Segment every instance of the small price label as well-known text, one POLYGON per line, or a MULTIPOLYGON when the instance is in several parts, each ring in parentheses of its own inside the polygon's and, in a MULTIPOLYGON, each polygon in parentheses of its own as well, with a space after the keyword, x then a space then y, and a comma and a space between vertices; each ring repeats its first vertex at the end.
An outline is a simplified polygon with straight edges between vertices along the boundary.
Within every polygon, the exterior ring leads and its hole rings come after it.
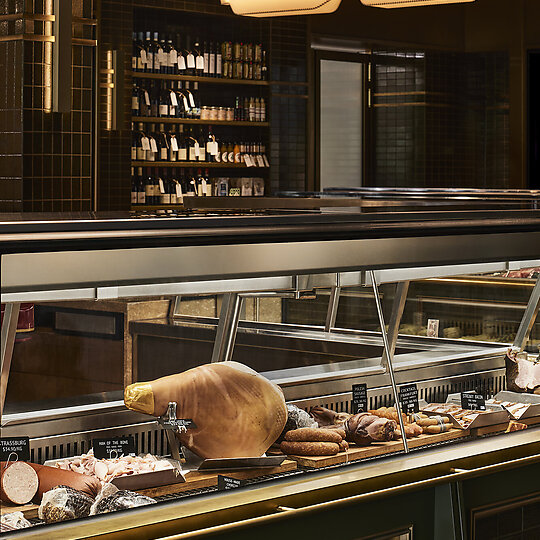
POLYGON ((134 439, 131 435, 126 437, 122 437, 100 438, 92 440, 94 454, 97 459, 107 459, 119 457, 122 455, 135 455, 135 444, 134 439))
POLYGON ((19 461, 28 461, 30 458, 30 452, 29 437, 13 437, 9 438, 0 438, 0 461, 7 461, 9 457, 11 461, 21 460, 19 461), (17 454, 17 459, 14 459, 14 456, 8 457, 13 453, 17 454))
POLYGON ((218 490, 228 490, 235 489, 241 487, 245 485, 245 481, 238 479, 221 475, 218 475, 218 490))
POLYGON ((353 413, 367 412, 368 406, 367 385, 363 383, 364 384, 356 384, 352 386, 352 409, 353 413))
POLYGON ((419 403, 418 390, 417 385, 413 383, 413 384, 404 385, 400 387, 399 392, 399 399, 401 404, 402 412, 406 414, 410 414, 419 412, 419 403))
POLYGON ((462 409, 472 410, 476 410, 485 411, 486 409, 485 399, 483 395, 472 392, 465 392, 461 394, 461 405, 462 409))
POLYGON ((196 429, 197 427, 193 420, 191 419, 172 419, 164 422, 164 425, 167 426, 183 428, 188 429, 196 429))

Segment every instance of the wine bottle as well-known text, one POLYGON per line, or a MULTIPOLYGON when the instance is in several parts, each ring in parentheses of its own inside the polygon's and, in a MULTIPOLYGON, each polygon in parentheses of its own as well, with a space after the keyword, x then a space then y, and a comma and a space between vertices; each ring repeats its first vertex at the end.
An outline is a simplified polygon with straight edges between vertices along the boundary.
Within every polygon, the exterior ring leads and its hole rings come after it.
POLYGON ((150 149, 146 151, 146 161, 156 161, 158 158, 157 135, 155 131, 155 124, 150 124, 150 131, 147 135, 149 141, 150 149))
POLYGON ((186 118, 193 118, 194 111, 192 110, 196 107, 195 106, 194 100, 190 90, 190 85, 189 81, 185 81, 184 94, 186 97, 187 103, 186 103, 188 107, 186 111, 186 118))
POLYGON ((132 116, 140 116, 140 90, 138 87, 135 82, 133 82, 132 89, 132 116))
POLYGON ((165 88, 165 84, 163 81, 159 81, 159 104, 158 113, 159 117, 168 118, 170 113, 170 92, 165 88))
POLYGON ((137 205, 144 205, 145 203, 145 188, 143 174, 143 170, 140 166, 137 170, 137 205))
POLYGON ((215 157, 218 152, 217 148, 216 150, 217 144, 215 138, 212 133, 212 127, 208 125, 208 134, 206 146, 206 160, 209 162, 216 162, 216 157, 215 157))
POLYGON ((216 60, 215 67, 215 77, 221 77, 222 75, 222 55, 221 48, 218 42, 215 45, 216 49, 215 56, 216 60))
POLYGON ((168 57, 168 68, 167 73, 172 74, 177 74, 178 70, 178 53, 171 36, 169 36, 167 41, 168 57))
POLYGON ((145 161, 147 158, 147 153, 150 149, 150 142, 148 138, 143 130, 143 124, 139 122, 139 127, 136 138, 135 142, 136 146, 136 161, 145 161))
POLYGON ((251 123, 256 121, 256 114, 255 101, 253 97, 252 96, 249 100, 248 105, 248 119, 251 123))
POLYGON ((204 76, 208 76, 209 74, 209 54, 210 54, 207 42, 205 41, 203 44, 203 50, 204 68, 203 72, 204 76))
POLYGON ((176 40, 177 62, 177 73, 182 74, 186 74, 186 63, 185 52, 182 46, 181 34, 176 34, 176 40))
POLYGON ((149 92, 150 102, 149 116, 154 118, 159 116, 159 107, 160 91, 158 86, 155 81, 150 81, 150 88, 149 92))
POLYGON ((197 37, 194 44, 195 64, 195 74, 198 76, 203 76, 205 64, 204 63, 204 58, 198 38, 197 37))
POLYGON ((153 53, 154 49, 152 41, 152 37, 151 32, 147 31, 145 35, 145 40, 144 44, 145 56, 146 59, 144 71, 147 72, 153 72, 153 53))
POLYGON ((190 101, 193 107, 192 114, 192 118, 200 119, 201 113, 200 99, 199 94, 198 83, 196 80, 193 84, 193 90, 191 93, 190 101))
POLYGON ((193 175, 193 169, 189 168, 186 179, 186 196, 195 196, 197 195, 196 188, 196 184, 195 179, 193 175))
POLYGON ((164 124, 159 124, 159 132, 157 136, 158 157, 159 161, 169 161, 169 143, 167 134, 165 132, 164 124))
POLYGON ((153 46, 153 73, 161 73, 161 65, 162 53, 163 53, 159 38, 159 33, 154 31, 152 44, 153 46))
POLYGON ((169 150, 168 161, 173 162, 177 162, 178 152, 178 148, 179 150, 178 144, 176 128, 175 124, 171 125, 171 130, 168 135, 168 142, 169 150))
POLYGON ((214 44, 213 42, 210 42, 209 60, 208 75, 211 77, 215 77, 216 71, 216 55, 215 51, 214 44))
POLYGON ((183 125, 179 125, 179 134, 177 138, 178 142, 178 150, 177 157, 178 161, 184 162, 188 160, 188 148, 185 136, 183 132, 183 125))
POLYGON ((185 51, 186 67, 185 74, 190 76, 195 75, 196 71, 196 67, 195 56, 191 49, 191 43, 189 35, 185 35, 185 42, 186 44, 185 51))
POLYGON ((169 48, 163 34, 159 42, 159 50, 160 74, 168 74, 169 48))
POLYGON ((131 205, 136 205, 137 203, 137 185, 136 178, 134 174, 134 169, 135 168, 131 167, 131 205))
POLYGON ((195 178, 195 182, 196 192, 197 196, 201 197, 206 195, 206 191, 205 186, 206 183, 203 178, 201 169, 198 169, 195 178))
POLYGON ((198 161, 206 161, 206 142, 202 132, 202 128, 200 129, 199 130, 198 140, 199 150, 198 161))
POLYGON ((268 74, 267 75, 266 55, 266 51, 262 51, 261 71, 261 80, 267 80, 268 74))
POLYGON ((204 174, 205 179, 206 183, 206 196, 212 196, 213 194, 213 188, 212 179, 210 178, 208 169, 205 169, 204 174))

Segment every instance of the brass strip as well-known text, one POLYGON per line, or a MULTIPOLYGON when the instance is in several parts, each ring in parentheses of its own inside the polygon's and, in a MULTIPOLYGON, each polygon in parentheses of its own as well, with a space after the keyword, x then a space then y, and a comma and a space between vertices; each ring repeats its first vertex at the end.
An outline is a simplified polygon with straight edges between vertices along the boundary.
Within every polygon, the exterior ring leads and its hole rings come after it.
POLYGON ((14 14, 0 15, 0 22, 5 21, 9 21, 22 19, 24 18, 24 14, 20 13, 22 14, 14 14))
POLYGON ((103 74, 114 74, 114 70, 112 69, 100 69, 100 73, 103 74))
POLYGON ((97 40, 91 39, 76 38, 72 38, 72 44, 76 45, 91 46, 96 47, 97 45, 97 40))
MULTIPOLYGON (((512 469, 533 464, 540 462, 540 454, 467 471, 453 473, 450 469, 447 474, 425 480, 358 495, 294 509, 294 514, 308 514, 334 508, 339 508, 344 505, 359 504, 367 500, 371 501, 406 493, 410 491, 432 487, 441 484, 457 481, 461 481, 480 476, 512 469)), ((273 514, 266 515, 202 529, 195 531, 168 536, 165 540, 182 540, 206 537, 210 533, 233 531, 243 526, 281 521, 286 514, 290 515, 291 512, 280 512, 277 506, 273 514)))
POLYGON ((441 104, 422 102, 412 102, 408 103, 402 103, 380 104, 374 104, 373 107, 387 107, 387 108, 391 107, 414 106, 439 107, 437 108, 450 108, 453 106, 445 104, 441 104))
POLYGON ((395 96, 416 95, 438 95, 436 96, 449 95, 444 93, 440 92, 416 91, 409 91, 405 92, 385 92, 375 93, 374 96, 395 96))
POLYGON ((22 20, 29 21, 41 21, 54 22, 56 16, 52 15, 21 13, 16 14, 0 15, 0 21, 22 20))
POLYGON ((78 17, 72 17, 72 23, 74 24, 93 25, 97 25, 97 19, 86 18, 78 17))
POLYGON ((20 35, 0 36, 0 42, 13 41, 19 41, 21 40, 28 41, 55 42, 54 36, 47 36, 31 34, 18 34, 20 35))

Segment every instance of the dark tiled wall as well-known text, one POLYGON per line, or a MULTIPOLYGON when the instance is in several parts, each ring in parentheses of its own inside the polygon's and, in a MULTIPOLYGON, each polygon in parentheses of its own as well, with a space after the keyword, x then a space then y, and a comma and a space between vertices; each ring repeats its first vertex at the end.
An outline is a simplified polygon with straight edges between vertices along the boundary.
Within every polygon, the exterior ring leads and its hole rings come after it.
MULTIPOLYGON (((0 73, 4 74, 0 78, 0 211, 9 212, 20 211, 22 207, 22 152, 23 148, 22 137, 23 130, 22 117, 22 74, 23 42, 18 40, 0 42, 0 73)), ((16 27, 15 21, 8 21, 0 23, 0 36, 5 37, 12 35, 21 29, 16 27)), ((5 3, 0 13, 5 14, 15 13, 16 8, 21 6, 11 6, 11 10, 7 11, 9 6, 5 3)))
POLYGON ((465 53, 433 51, 395 51, 378 51, 376 56, 373 120, 373 164, 369 180, 370 185, 424 187, 470 187, 509 188, 509 63, 507 55, 502 53, 465 53))
POLYGON ((20 19, 1 26, 1 34, 9 40, 1 42, 2 72, 7 74, 1 84, 0 98, 2 102, 0 108, 2 138, 0 178, 0 205, 2 211, 83 211, 92 209, 92 175, 93 153, 92 134, 94 87, 94 25, 88 20, 93 18, 93 0, 81 0, 72 3, 73 17, 77 18, 73 25, 72 68, 72 111, 64 114, 52 112, 52 44, 50 40, 53 23, 35 20, 33 15, 51 15, 52 2, 45 0, 28 0, 25 6, 15 6, 13 13, 21 13, 20 19))

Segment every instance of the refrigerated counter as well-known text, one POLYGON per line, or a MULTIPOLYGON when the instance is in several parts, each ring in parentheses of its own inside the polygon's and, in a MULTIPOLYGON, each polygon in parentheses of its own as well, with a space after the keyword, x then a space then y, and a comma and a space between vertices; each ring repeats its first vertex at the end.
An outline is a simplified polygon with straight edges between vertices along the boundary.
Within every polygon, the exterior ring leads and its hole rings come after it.
MULTIPOLYGON (((409 281, 535 266, 540 236, 540 212, 526 211, 435 212, 363 215, 349 213, 230 216, 148 219, 121 217, 0 222, 2 301, 5 305, 2 333, 2 403, 8 389, 11 372, 30 373, 43 367, 36 355, 56 338, 62 345, 44 352, 49 377, 64 390, 60 378, 76 375, 89 381, 84 393, 32 400, 32 388, 22 389, 25 399, 6 401, 2 416, 2 437, 30 436, 32 462, 68 457, 87 450, 92 437, 132 434, 139 451, 166 455, 169 450, 161 429, 152 418, 126 410, 120 397, 123 385, 142 376, 154 377, 200 364, 234 358, 250 365, 281 386, 287 401, 305 409, 318 404, 343 413, 350 410, 353 383, 367 382, 370 408, 392 405, 398 385, 414 382, 425 401, 444 401, 450 393, 473 389, 489 398, 505 387, 504 354, 509 344, 418 336, 397 336, 409 281), (277 296, 298 298, 325 290, 329 295, 328 315, 323 326, 239 320, 245 299, 277 296), (336 328, 333 304, 348 287, 370 291, 383 331, 336 328), (54 320, 46 331, 38 326, 27 342, 15 333, 20 303, 32 303, 38 309, 73 303, 71 313, 82 316, 71 330, 54 320), (116 323, 130 339, 124 344, 130 355, 118 354, 122 373, 113 381, 95 376, 115 369, 91 351, 106 350, 117 335, 86 304, 101 306, 102 316, 123 313, 116 323), (177 308, 180 299, 219 295, 219 316, 183 315, 177 308), (148 316, 146 300, 168 301, 168 316, 148 316), (381 286, 395 287, 390 313, 382 310, 381 286), (33 352, 20 360, 17 355, 34 339, 33 352), (129 309, 140 310, 138 319, 127 319, 129 309), (76 349, 84 337, 84 352, 76 349), (110 391, 105 383, 119 385, 110 391)), ((519 508, 521 521, 509 520, 519 533, 537 530, 540 428, 531 423, 526 430, 505 434, 485 429, 458 439, 402 448, 391 453, 319 468, 303 466, 250 478, 242 488, 221 493, 215 486, 163 495, 157 505, 51 525, 40 525, 15 533, 21 536, 59 538, 102 537, 158 538, 176 534, 180 538, 324 537, 336 533, 345 538, 426 538, 497 537, 509 529, 507 513, 519 508)), ((539 306, 535 287, 516 340, 523 345, 539 306)))

